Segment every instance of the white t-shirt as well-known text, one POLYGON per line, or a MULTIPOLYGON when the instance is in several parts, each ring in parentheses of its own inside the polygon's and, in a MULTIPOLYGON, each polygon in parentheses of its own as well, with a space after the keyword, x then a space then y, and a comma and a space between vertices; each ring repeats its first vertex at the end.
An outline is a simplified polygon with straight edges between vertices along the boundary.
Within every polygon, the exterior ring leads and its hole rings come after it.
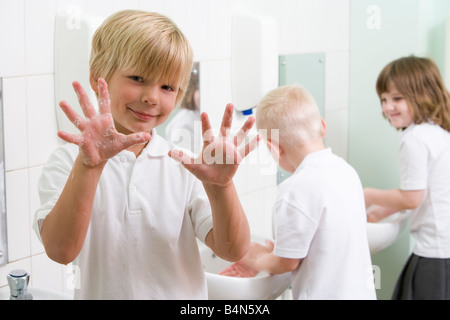
MULTIPOLYGON (((83 248, 75 261, 75 275, 81 278, 76 280, 75 298, 80 299, 207 299, 207 290, 205 277, 197 245, 196 236, 203 242, 212 227, 212 219, 210 205, 201 182, 178 163, 168 156, 170 145, 153 131, 151 140, 136 160, 133 152, 123 151, 108 161, 101 176, 95 197, 90 225, 83 248)), ((78 146, 68 144, 56 149, 44 169, 39 184, 39 189, 42 206, 36 211, 34 227, 39 237, 38 220, 44 219, 54 206, 68 178, 78 151, 78 146)))
POLYGON ((363 191, 360 180, 355 170, 342 159, 333 154, 330 148, 309 154, 302 162, 291 177, 281 184, 275 207, 277 217, 276 238, 274 254, 281 257, 295 259, 303 259, 302 263, 292 274, 293 299, 376 299, 370 253, 368 245, 366 226, 366 215, 363 191))
POLYGON ((431 123, 425 123, 419 125, 413 124, 402 132, 399 155, 400 189, 405 190, 426 190, 424 199, 419 207, 412 212, 411 217, 410 229, 415 241, 414 254, 430 258, 450 258, 450 134, 439 126, 431 123))

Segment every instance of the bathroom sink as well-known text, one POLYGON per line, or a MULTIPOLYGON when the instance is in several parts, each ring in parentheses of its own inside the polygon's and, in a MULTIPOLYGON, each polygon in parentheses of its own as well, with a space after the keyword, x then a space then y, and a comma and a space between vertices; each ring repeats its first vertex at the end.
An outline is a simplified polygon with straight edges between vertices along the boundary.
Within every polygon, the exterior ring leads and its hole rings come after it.
MULTIPOLYGON (((33 297, 33 300, 72 300, 73 298, 72 296, 67 294, 61 293, 47 289, 36 287, 31 286, 29 287, 28 288, 28 293, 31 293, 33 297)), ((5 286, 0 288, 0 300, 9 300, 10 298, 10 290, 8 286, 5 286)))
POLYGON ((393 244, 403 230, 407 223, 409 214, 401 212, 398 212, 376 223, 367 223, 367 233, 370 251, 372 255, 373 254, 377 253, 387 248, 393 244))
MULTIPOLYGON (((273 300, 280 296, 290 285, 290 278, 291 274, 287 273, 279 275, 272 275, 265 273, 259 273, 256 277, 248 278, 242 278, 219 275, 218 273, 231 264, 231 263, 224 260, 218 257, 205 245, 200 242, 199 247, 201 257, 206 276, 208 291, 208 296, 209 300, 273 300)), ((259 237, 255 237, 253 241, 254 241, 259 237)))

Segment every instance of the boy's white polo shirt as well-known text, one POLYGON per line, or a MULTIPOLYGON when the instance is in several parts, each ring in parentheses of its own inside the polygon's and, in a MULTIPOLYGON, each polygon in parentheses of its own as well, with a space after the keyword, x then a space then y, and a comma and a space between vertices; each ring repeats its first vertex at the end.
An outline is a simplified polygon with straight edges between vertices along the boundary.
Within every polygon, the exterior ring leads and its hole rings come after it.
POLYGON ((291 177, 284 181, 280 186, 275 206, 277 227, 274 254, 281 257, 293 259, 303 259, 299 268, 292 272, 292 286, 294 299, 376 299, 366 227, 366 217, 363 191, 359 177, 353 168, 342 159, 334 155, 330 148, 307 155, 291 177))
MULTIPOLYGON (((124 151, 109 160, 101 176, 94 201, 91 222, 82 251, 74 262, 76 275, 80 277, 76 282, 75 298, 86 299, 207 299, 206 282, 197 246, 196 236, 203 241, 212 227, 211 208, 201 182, 190 173, 181 165, 168 156, 171 146, 153 130, 151 140, 137 159, 132 152, 124 151)), ((39 237, 38 221, 45 218, 56 202, 69 176, 79 149, 73 145, 65 145, 54 152, 44 169, 39 185, 42 206, 37 210, 35 218, 35 229, 39 237)))

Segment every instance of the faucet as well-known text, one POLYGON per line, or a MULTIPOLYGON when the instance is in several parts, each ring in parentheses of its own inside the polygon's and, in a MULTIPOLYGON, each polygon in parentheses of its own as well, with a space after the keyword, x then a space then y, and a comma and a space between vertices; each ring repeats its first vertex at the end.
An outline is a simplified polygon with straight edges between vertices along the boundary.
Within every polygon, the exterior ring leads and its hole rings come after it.
POLYGON ((25 270, 17 269, 12 271, 7 275, 7 279, 10 289, 10 300, 33 300, 32 294, 27 292, 30 276, 25 270))

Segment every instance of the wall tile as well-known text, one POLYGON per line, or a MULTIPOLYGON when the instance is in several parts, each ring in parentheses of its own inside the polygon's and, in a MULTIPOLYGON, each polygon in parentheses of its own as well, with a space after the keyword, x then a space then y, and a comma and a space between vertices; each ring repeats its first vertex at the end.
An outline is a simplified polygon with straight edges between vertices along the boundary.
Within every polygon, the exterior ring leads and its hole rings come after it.
POLYGON ((55 17, 56 9, 56 0, 42 0, 38 1, 32 0, 25 0, 25 25, 26 59, 27 75, 36 74, 53 73, 54 67, 53 50, 55 17))
POLYGON ((27 104, 28 130, 29 166, 41 165, 46 163, 51 153, 58 144, 56 116, 55 109, 56 107, 54 99, 54 79, 53 75, 41 75, 27 78, 27 104))
POLYGON ((264 236, 268 239, 273 239, 272 227, 273 209, 275 203, 277 192, 277 186, 264 189, 258 192, 254 192, 241 196, 241 202, 250 226, 250 231, 252 235, 264 236))
POLYGON ((117 11, 128 9, 139 9, 140 5, 140 1, 138 0, 114 0, 114 10, 117 11))
POLYGON ((208 44, 208 59, 231 59, 231 19, 232 11, 229 0, 222 0, 220 1, 209 1, 208 28, 208 36, 207 40, 208 44))
POLYGON ((59 292, 63 290, 63 272, 64 266, 53 261, 48 258, 46 254, 41 254, 31 257, 31 263, 32 268, 31 271, 31 285, 50 290, 57 291, 59 292))
POLYGON ((164 0, 140 0, 140 8, 143 10, 154 12, 162 13, 163 9, 163 4, 164 0))
POLYGON ((57 11, 63 11, 70 12, 75 14, 82 13, 86 13, 87 5, 87 0, 57 0, 57 11))
MULTIPOLYGON (((31 226, 32 227, 36 210, 40 207, 40 200, 38 190, 38 182, 42 172, 43 166, 36 166, 38 167, 33 167, 29 169, 29 200, 30 198, 29 205, 29 218, 31 226)), ((35 230, 31 230, 31 253, 32 255, 36 254, 40 254, 45 252, 45 250, 34 231, 35 230)))
POLYGON ((31 260, 32 259, 29 258, 20 260, 16 261, 13 261, 8 264, 1 267, 0 268, 0 287, 2 287, 8 285, 6 277, 11 271, 16 269, 20 269, 24 270, 28 272, 31 272, 31 260))
POLYGON ((26 103, 26 78, 19 77, 21 78, 3 78, 3 105, 5 152, 5 170, 7 171, 26 168, 28 164, 27 139, 27 126, 26 103))
POLYGON ((326 112, 327 131, 325 140, 328 147, 331 147, 334 153, 346 160, 348 159, 348 108, 343 108, 341 109, 337 109, 326 112))
POLYGON ((187 6, 187 0, 163 0, 163 7, 160 13, 165 15, 172 19, 179 28, 184 32, 187 28, 186 10, 187 6))
POLYGON ((87 11, 90 15, 92 15, 106 18, 110 15, 115 12, 114 4, 115 3, 110 0, 97 0, 93 1, 88 1, 86 5, 87 11))
POLYGON ((189 0, 187 8, 187 14, 186 18, 187 20, 186 29, 183 31, 191 44, 193 48, 194 52, 194 59, 197 61, 206 60, 208 57, 208 45, 209 41, 208 37, 209 29, 209 0, 189 0))
POLYGON ((201 64, 201 110, 208 113, 213 130, 219 129, 225 108, 228 103, 232 102, 231 91, 231 65, 229 60, 224 60, 222 61, 209 61, 201 64))
POLYGON ((0 60, 0 77, 7 77, 20 76, 26 74, 25 53, 25 34, 24 11, 24 0, 18 0, 14 1, 6 0, 0 0, 0 37, 1 41, 0 60))
POLYGON ((29 217, 29 206, 28 185, 28 170, 26 169, 6 173, 6 208, 7 216, 8 238, 9 261, 14 261, 26 258, 30 256, 30 239, 31 229, 29 217))
POLYGON ((341 52, 332 52, 326 54, 325 86, 325 93, 326 97, 325 102, 325 108, 327 112, 335 109, 345 108, 349 107, 349 51, 343 51, 341 52))

